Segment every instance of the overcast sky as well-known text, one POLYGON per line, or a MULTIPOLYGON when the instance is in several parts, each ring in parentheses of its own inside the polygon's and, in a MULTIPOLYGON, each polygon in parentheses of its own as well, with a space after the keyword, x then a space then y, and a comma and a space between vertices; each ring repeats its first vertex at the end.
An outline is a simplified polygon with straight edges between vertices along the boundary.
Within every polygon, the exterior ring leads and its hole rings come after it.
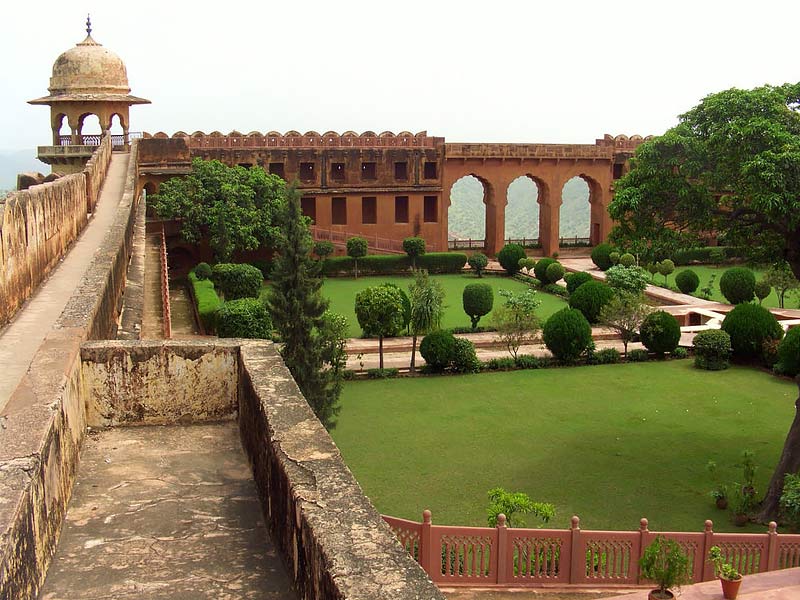
POLYGON ((481 141, 590 143, 604 134, 659 134, 676 123, 676 117, 710 93, 732 87, 745 88, 800 80, 799 38, 800 1, 580 1, 443 0, 226 2, 129 0, 5 1, 2 6, 0 90, 0 149, 23 149, 50 142, 49 108, 26 105, 27 100, 46 95, 53 63, 59 54, 83 39, 86 13, 91 11, 94 38, 125 61, 133 94, 150 99, 153 105, 132 107, 131 131, 269 131, 425 131, 452 141, 481 141))

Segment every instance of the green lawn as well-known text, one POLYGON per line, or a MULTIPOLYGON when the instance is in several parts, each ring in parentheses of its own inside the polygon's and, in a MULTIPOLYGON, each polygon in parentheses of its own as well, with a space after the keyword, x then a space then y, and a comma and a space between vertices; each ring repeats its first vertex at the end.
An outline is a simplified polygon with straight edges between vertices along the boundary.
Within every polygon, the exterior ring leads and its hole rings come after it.
MULTIPOLYGON (((359 482, 382 513, 420 521, 423 509, 432 509, 435 524, 485 525, 486 491, 495 486, 528 493, 533 499, 556 504, 555 528, 567 527, 572 514, 578 514, 584 529, 637 529, 640 517, 647 516, 652 530, 702 531, 704 519, 713 518, 716 530, 734 530, 725 511, 717 510, 707 493, 712 486, 704 465, 713 458, 723 479, 734 481, 741 475, 735 467, 745 447, 756 452, 758 492, 765 488, 794 414, 797 386, 760 371, 738 367, 719 372, 694 370, 691 360, 646 363, 346 383, 339 422, 332 435, 359 482)), ((753 524, 748 531, 765 530, 753 524)))
MULTIPOLYGON (((500 305, 504 300, 497 294, 497 290, 506 290, 521 291, 527 289, 526 285, 509 277, 487 276, 480 279, 471 274, 433 275, 436 280, 440 281, 446 293, 445 300, 446 308, 442 324, 443 328, 470 327, 470 318, 463 312, 462 293, 465 286, 471 283, 484 282, 492 286, 495 291, 495 306, 500 305)), ((354 300, 357 292, 367 287, 387 282, 395 283, 407 292, 409 284, 413 281, 412 277, 375 276, 356 279, 348 278, 326 278, 322 289, 323 293, 330 301, 330 309, 345 316, 348 320, 350 337, 360 337, 362 334, 354 312, 354 300)), ((568 305, 563 298, 549 294, 536 292, 542 303, 538 311, 543 321, 552 314, 568 305)), ((491 313, 481 319, 480 325, 490 325, 491 313)))

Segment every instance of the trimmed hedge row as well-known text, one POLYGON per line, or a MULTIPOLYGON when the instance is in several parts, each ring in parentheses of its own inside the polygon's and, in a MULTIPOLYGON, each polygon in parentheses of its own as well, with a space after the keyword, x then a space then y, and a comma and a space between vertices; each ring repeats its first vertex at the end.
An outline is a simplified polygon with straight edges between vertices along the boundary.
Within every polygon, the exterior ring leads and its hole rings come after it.
MULTIPOLYGON (((368 255, 358 259, 359 273, 380 275, 408 271, 411 267, 411 259, 405 255, 368 255)), ((427 269, 431 274, 454 273, 460 273, 467 261, 467 254, 452 252, 434 252, 425 254, 416 258, 416 264, 418 268, 427 269)), ((323 273, 328 276, 332 276, 340 274, 348 275, 352 274, 354 267, 354 259, 350 257, 328 257, 323 264, 323 273)))
POLYGON ((191 271, 188 276, 196 303, 199 317, 206 333, 210 333, 214 331, 215 327, 215 315, 217 310, 220 306, 221 302, 215 290, 213 282, 209 279, 202 280, 197 277, 194 271, 191 271))
POLYGON ((690 264, 694 262, 703 263, 709 263, 713 262, 714 255, 721 252, 724 259, 740 258, 745 255, 743 249, 739 247, 727 246, 717 246, 715 247, 709 246, 707 247, 690 248, 683 250, 679 250, 673 253, 672 259, 676 265, 681 266, 690 264))

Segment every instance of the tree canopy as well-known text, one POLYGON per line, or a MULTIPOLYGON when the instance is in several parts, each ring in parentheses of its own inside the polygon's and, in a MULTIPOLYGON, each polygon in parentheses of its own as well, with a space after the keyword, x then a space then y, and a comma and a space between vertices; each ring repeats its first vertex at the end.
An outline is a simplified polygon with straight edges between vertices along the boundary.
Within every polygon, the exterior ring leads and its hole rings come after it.
POLYGON ((666 256, 679 247, 696 245, 713 230, 721 235, 727 244, 744 246, 757 258, 785 258, 796 275, 800 275, 800 83, 766 86, 750 90, 731 89, 707 96, 701 103, 681 116, 679 124, 662 135, 641 145, 632 161, 632 170, 615 184, 615 197, 608 210, 618 224, 612 233, 614 241, 655 256, 666 256))
POLYGON ((192 170, 187 176, 172 178, 161 185, 158 195, 152 197, 156 213, 163 218, 176 218, 181 220, 181 233, 185 241, 195 244, 206 236, 219 262, 228 262, 236 251, 254 250, 263 245, 272 245, 278 237, 278 214, 284 202, 284 181, 277 176, 268 174, 260 167, 245 168, 240 166, 230 167, 216 160, 206 161, 196 157, 192 162, 192 170))

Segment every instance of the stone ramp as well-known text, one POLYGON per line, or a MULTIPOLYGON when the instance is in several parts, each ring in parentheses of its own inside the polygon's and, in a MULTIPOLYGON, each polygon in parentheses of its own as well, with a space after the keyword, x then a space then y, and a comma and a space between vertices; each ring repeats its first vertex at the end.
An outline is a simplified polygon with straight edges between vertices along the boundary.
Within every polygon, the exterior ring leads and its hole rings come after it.
POLYGON ((38 600, 105 599, 296 599, 280 559, 269 540, 252 476, 240 444, 238 426, 233 421, 207 425, 116 428, 88 435, 83 449, 79 474, 56 553, 38 600))
POLYGON ((141 334, 141 339, 163 339, 164 335, 162 293, 161 289, 160 234, 151 233, 146 235, 145 250, 144 291, 144 305, 141 334))
POLYGON ((113 222, 121 201, 130 157, 130 153, 114 153, 93 216, 78 239, 47 280, 43 282, 12 320, 0 333, 0 412, 4 408, 22 378, 27 371, 35 353, 59 317, 78 286, 113 222))

